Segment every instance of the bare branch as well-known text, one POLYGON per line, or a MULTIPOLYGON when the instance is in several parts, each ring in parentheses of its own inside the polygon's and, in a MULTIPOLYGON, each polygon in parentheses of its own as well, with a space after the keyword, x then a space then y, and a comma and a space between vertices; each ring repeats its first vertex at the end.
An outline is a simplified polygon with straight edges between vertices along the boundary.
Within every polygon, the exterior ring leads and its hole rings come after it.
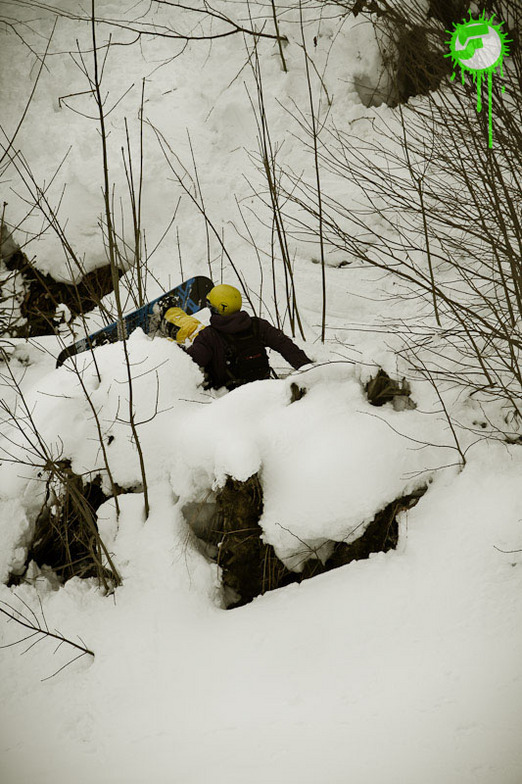
MULTIPOLYGON (((0 613, 1 613, 25 628, 31 630, 32 634, 41 634, 45 637, 51 638, 67 644, 81 651, 83 655, 88 654, 94 657, 94 652, 89 649, 84 645, 80 645, 62 635, 58 632, 50 632, 44 620, 44 627, 41 626, 37 619, 33 622, 29 622, 17 611, 12 608, 12 611, 10 612, 0 607, 0 613)), ((10 605, 2 601, 0 603, 10 608, 10 605)), ((23 640, 18 640, 16 644, 22 642, 23 640)), ((23 639, 28 639, 27 637, 23 639)))

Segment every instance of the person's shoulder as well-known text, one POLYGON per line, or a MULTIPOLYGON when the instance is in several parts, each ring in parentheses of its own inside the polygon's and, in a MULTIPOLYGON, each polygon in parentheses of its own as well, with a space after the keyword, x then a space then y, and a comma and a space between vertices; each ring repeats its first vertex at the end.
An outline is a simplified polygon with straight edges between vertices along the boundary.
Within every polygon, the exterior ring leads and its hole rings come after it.
POLYGON ((259 316, 254 315, 250 317, 252 322, 262 325, 265 325, 272 326, 270 322, 266 319, 260 316, 259 316))
POLYGON ((257 326, 260 331, 280 331, 272 325, 268 320, 262 317, 258 316, 252 316, 252 322, 257 326))

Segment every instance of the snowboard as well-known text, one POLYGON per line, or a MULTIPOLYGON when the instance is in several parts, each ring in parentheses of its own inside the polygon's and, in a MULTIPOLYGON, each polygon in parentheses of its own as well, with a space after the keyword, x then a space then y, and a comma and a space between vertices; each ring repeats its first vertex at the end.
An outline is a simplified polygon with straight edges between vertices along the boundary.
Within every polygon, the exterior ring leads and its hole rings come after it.
MULTIPOLYGON (((67 358, 108 343, 113 343, 126 338, 137 328, 142 328, 145 333, 151 337, 159 333, 165 334, 165 321, 162 325, 164 313, 171 307, 179 307, 189 314, 193 314, 204 307, 207 295, 214 286, 213 282, 208 278, 203 276, 196 276, 186 281, 157 298, 124 316, 121 320, 116 321, 67 347, 60 353, 57 359, 56 367, 60 367, 67 358)), ((168 325, 170 331, 173 325, 168 325)))

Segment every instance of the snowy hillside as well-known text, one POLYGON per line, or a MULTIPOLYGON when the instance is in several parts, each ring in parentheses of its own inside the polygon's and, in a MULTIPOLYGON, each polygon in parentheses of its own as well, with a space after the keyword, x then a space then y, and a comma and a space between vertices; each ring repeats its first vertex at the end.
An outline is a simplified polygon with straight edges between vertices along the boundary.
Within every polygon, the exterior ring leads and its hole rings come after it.
MULTIPOLYGON (((2 197, 0 499, 0 781, 4 784, 138 784, 149 781, 161 784, 519 784, 522 780, 522 514, 519 358, 520 317, 501 330, 505 310, 496 295, 478 302, 482 275, 467 274, 486 246, 487 226, 473 244, 459 223, 427 244, 428 229, 386 200, 422 164, 401 159, 404 114, 413 119, 429 104, 422 94, 399 107, 383 49, 393 45, 374 31, 375 14, 350 14, 337 3, 217 2, 210 6, 99 0, 92 26, 92 6, 59 1, 0 3, 0 193, 2 197), (202 371, 173 341, 136 330, 129 339, 80 354, 55 367, 61 349, 116 317, 119 298, 124 312, 197 274, 241 288, 245 309, 279 325, 313 361, 296 372, 274 351, 269 358, 279 377, 227 391, 205 389, 202 371), (107 175, 120 287, 83 315, 61 300, 51 328, 26 339, 28 289, 11 262, 21 250, 47 284, 78 282, 111 260, 95 70, 99 69, 108 161, 107 175), (255 506, 261 583, 254 599, 228 581, 224 542, 212 540, 217 521, 238 528, 255 506), (64 525, 71 531, 65 566, 44 560, 46 541, 64 525), (357 556, 349 549, 378 523, 387 529, 381 545, 357 556), (371 384, 381 370, 396 383, 385 401, 372 399, 371 384), (82 572, 73 555, 77 546, 99 559, 82 572), (453 334, 444 319, 459 302, 461 329, 453 334), (486 396, 481 373, 493 375, 499 394, 486 396), (432 258, 438 260, 439 289, 415 285, 433 279, 432 258), (460 279, 444 255, 449 248, 465 270, 460 279), (473 313, 491 330, 475 337, 473 313), (74 541, 80 520, 88 521, 84 541, 74 541), (468 334, 477 355, 460 353, 468 334), (360 166, 348 161, 347 137, 360 166), (325 202, 316 204, 319 178, 325 202), (382 259, 394 248, 389 271, 382 259)), ((457 179, 436 152, 429 166, 447 196, 450 218, 457 179)), ((438 99, 444 110, 457 101, 448 80, 438 99)), ((428 1, 390 6, 426 16, 428 1)), ((510 237, 510 226, 496 242, 501 254, 510 237)))

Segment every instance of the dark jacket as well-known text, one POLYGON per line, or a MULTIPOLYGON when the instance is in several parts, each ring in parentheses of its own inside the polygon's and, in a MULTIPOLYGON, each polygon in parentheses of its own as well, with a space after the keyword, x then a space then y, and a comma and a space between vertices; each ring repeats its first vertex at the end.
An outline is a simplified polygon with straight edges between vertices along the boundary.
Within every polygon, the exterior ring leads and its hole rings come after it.
MULTIPOLYGON (((243 310, 230 315, 212 314, 210 321, 210 325, 201 331, 196 337, 192 345, 186 350, 193 360, 205 370, 212 386, 218 388, 222 386, 227 386, 230 380, 225 363, 225 339, 220 334, 233 334, 247 330, 252 324, 252 318, 243 310)), ((259 342, 265 347, 274 349, 290 364, 297 369, 311 361, 303 351, 289 338, 280 330, 274 327, 265 319, 257 318, 259 342)))

